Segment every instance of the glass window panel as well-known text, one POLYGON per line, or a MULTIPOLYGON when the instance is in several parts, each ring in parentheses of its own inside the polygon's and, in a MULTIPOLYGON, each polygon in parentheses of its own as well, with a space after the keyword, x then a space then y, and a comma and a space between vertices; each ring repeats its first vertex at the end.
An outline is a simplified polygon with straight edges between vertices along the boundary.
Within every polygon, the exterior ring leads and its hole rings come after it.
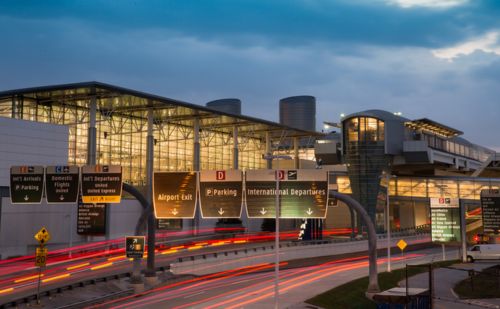
POLYGON ((359 134, 358 136, 359 130, 359 118, 353 118, 347 121, 347 123, 348 141, 351 142, 357 142, 359 139, 359 134))
POLYGON ((340 193, 348 194, 352 194, 351 186, 350 185, 350 181, 348 176, 337 176, 337 181, 338 189, 340 193))

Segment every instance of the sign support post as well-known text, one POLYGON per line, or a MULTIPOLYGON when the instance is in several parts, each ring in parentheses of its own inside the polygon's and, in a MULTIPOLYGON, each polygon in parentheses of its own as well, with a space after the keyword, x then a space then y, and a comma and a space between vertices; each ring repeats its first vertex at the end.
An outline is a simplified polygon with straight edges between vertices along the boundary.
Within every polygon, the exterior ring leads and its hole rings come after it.
POLYGON ((280 205, 279 200, 279 184, 280 172, 278 168, 279 160, 277 162, 277 168, 275 173, 276 181, 275 214, 275 309, 279 309, 279 227, 280 229, 279 222, 280 205))
POLYGON ((467 244, 466 227, 465 208, 465 204, 461 201, 459 202, 460 212, 460 217, 461 247, 462 262, 466 262, 467 260, 467 244))
POLYGON ((149 204, 148 215, 148 249, 147 264, 146 277, 156 279, 155 262, 155 249, 156 219, 154 214, 153 203, 153 171, 154 149, 153 124, 153 109, 149 108, 147 113, 148 117, 147 138, 147 191, 147 200, 149 204))
POLYGON ((50 239, 50 235, 48 231, 44 226, 39 232, 34 235, 35 239, 39 242, 39 246, 36 250, 35 259, 35 266, 39 266, 36 300, 37 298, 37 305, 40 305, 40 289, 41 285, 42 267, 45 267, 47 258, 47 249, 45 249, 44 244, 50 239))

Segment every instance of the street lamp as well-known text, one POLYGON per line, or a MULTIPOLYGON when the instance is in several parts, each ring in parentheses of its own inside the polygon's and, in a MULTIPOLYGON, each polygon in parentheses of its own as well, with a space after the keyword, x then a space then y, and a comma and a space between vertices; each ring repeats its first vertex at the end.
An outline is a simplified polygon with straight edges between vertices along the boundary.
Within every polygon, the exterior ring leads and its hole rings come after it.
POLYGON ((293 157, 286 155, 272 155, 271 153, 267 153, 261 157, 269 162, 277 159, 277 164, 275 172, 276 187, 275 202, 275 290, 275 309, 279 309, 279 217, 280 213, 279 192, 279 179, 280 181, 279 172, 279 159, 287 160, 291 160, 293 157))
POLYGON ((393 178, 397 178, 397 176, 386 173, 382 173, 384 174, 379 177, 387 180, 386 205, 386 225, 387 235, 386 239, 387 243, 387 272, 391 272, 391 234, 390 213, 390 204, 389 195, 390 179, 393 178))

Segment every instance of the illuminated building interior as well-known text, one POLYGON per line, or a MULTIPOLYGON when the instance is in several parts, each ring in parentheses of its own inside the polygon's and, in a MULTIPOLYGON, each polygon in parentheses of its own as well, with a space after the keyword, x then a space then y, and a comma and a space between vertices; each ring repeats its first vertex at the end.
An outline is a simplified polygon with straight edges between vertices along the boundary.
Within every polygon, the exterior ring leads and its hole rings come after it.
MULTIPOLYGON (((266 133, 272 142, 270 147, 271 151, 283 151, 293 154, 295 149, 285 149, 280 145, 293 145, 293 138, 310 139, 312 144, 319 133, 306 131, 255 118, 216 111, 205 107, 96 82, 32 88, 0 92, 0 116, 33 121, 64 125, 69 127, 68 164, 85 165, 88 161, 88 141, 90 104, 95 100, 97 110, 96 115, 96 164, 122 165, 124 181, 140 186, 145 184, 146 174, 146 146, 148 110, 153 110, 154 158, 154 171, 188 171, 194 169, 195 121, 199 127, 198 135, 200 148, 199 169, 203 170, 240 169, 261 169, 267 166, 262 156, 266 151, 266 133), (232 162, 236 147, 238 154, 238 162, 232 162), (238 142, 235 147, 235 134, 238 142)), ((301 145, 297 152, 300 158, 312 160, 314 156, 312 147, 301 145)))

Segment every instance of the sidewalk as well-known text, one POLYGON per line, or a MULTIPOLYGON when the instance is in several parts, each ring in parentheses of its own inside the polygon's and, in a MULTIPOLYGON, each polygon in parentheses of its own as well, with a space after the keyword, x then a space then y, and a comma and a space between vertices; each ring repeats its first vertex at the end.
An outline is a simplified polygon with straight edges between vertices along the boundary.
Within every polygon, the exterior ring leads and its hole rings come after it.
MULTIPOLYGON (((457 270, 446 268, 440 268, 433 271, 434 283, 434 291, 435 295, 434 308, 448 308, 453 307, 454 309, 479 308, 500 308, 500 299, 484 299, 462 300, 457 296, 453 290, 453 287, 459 282, 467 278, 469 274, 465 271, 457 270)), ((428 273, 422 273, 409 278, 409 286, 413 288, 428 288, 429 284, 428 273)), ((467 269, 479 271, 499 263, 495 263, 475 262, 477 263, 457 264, 453 265, 452 268, 467 269)), ((405 287, 405 279, 398 284, 402 287, 405 287)))
MULTIPOLYGON (((367 266, 361 268, 337 273, 312 282, 305 286, 301 286, 300 291, 289 291, 285 293, 280 293, 280 308, 295 309, 307 309, 320 308, 309 304, 305 303, 306 300, 336 287, 357 279, 368 275, 367 266)), ((441 261, 442 255, 440 251, 436 249, 426 249, 419 252, 427 252, 425 256, 400 261, 392 263, 392 269, 404 268, 406 263, 413 264, 421 264, 428 263, 432 261, 441 261)), ((245 307, 245 309, 255 309, 274 308, 274 300, 271 296, 256 303, 251 306, 245 307)), ((448 259, 453 259, 458 258, 458 251, 454 249, 447 251, 446 255, 448 259)), ((377 266, 380 272, 385 271, 386 264, 384 263, 377 266)), ((459 309, 458 307, 453 309, 459 309)), ((468 308, 471 309, 470 305, 468 308)))

